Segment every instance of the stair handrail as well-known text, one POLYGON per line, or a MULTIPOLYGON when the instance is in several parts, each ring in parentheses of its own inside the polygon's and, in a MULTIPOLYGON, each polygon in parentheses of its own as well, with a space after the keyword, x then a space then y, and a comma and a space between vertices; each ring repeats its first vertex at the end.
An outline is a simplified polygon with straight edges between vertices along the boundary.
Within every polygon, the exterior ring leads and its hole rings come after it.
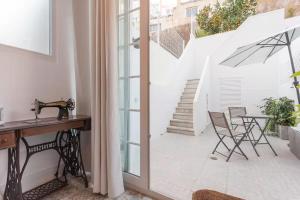
MULTIPOLYGON (((206 125, 206 120, 204 119, 200 119, 199 115, 201 114, 200 107, 200 101, 203 100, 205 101, 203 103, 207 104, 206 100, 207 96, 206 98, 207 93, 203 93, 202 91, 204 88, 206 82, 205 81, 206 78, 209 72, 210 60, 210 56, 207 56, 205 62, 204 67, 203 67, 196 91, 193 102, 193 120, 194 130, 196 135, 201 133, 205 129, 206 125), (204 123, 205 123, 204 126, 201 127, 200 120, 205 120, 204 123), (202 96, 202 100, 201 98, 202 96)), ((206 109, 201 113, 206 116, 207 116, 207 109, 206 109)))

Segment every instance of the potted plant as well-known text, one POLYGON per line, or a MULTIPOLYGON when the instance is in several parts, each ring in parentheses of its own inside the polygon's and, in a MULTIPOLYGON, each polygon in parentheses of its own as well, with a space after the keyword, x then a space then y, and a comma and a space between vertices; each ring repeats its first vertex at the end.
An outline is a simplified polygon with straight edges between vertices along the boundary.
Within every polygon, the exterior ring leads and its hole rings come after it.
POLYGON ((268 134, 276 136, 278 136, 278 127, 276 123, 276 119, 274 115, 276 108, 276 102, 277 100, 271 97, 263 99, 264 103, 264 105, 260 106, 259 107, 264 115, 273 116, 274 116, 270 121, 267 128, 268 132, 268 134))
POLYGON ((276 128, 278 124, 278 128, 279 136, 280 138, 286 140, 288 139, 288 127, 293 126, 295 126, 296 122, 296 118, 294 114, 295 109, 294 106, 294 101, 286 97, 282 97, 278 99, 270 98, 265 99, 265 104, 260 107, 264 110, 262 112, 267 115, 271 115, 273 117, 269 124, 268 129, 273 132, 277 132, 276 128))
POLYGON ((296 124, 296 118, 294 114, 295 110, 294 105, 294 101, 285 97, 283 97, 278 100, 276 108, 277 108, 277 117, 276 122, 279 126, 279 135, 281 139, 288 140, 288 131, 289 127, 297 125, 296 124))

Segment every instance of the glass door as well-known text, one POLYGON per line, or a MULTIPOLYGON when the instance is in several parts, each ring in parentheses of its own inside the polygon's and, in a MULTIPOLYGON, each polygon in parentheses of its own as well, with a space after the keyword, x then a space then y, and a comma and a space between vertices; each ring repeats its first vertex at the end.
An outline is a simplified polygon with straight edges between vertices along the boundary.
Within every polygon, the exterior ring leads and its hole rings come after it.
MULTIPOLYGON (((148 187, 148 161, 147 150, 148 131, 147 124, 148 114, 147 105, 148 100, 147 89, 148 85, 147 70, 148 66, 147 64, 148 52, 147 48, 148 40, 146 31, 145 36, 141 36, 141 28, 147 24, 141 24, 141 8, 142 6, 140 0, 118 0, 118 29, 119 39, 118 44, 119 60, 119 95, 120 99, 119 104, 120 121, 121 125, 121 131, 120 135, 121 139, 122 163, 125 181, 139 186, 144 188, 148 187), (143 86, 145 90, 142 89, 143 86)), ((145 12, 143 16, 148 16, 145 12)))

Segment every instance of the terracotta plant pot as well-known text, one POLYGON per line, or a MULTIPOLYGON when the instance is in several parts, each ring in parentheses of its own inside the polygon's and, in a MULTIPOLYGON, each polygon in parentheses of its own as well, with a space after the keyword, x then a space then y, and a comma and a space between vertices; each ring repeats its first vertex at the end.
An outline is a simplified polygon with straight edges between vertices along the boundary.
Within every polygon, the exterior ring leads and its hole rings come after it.
POLYGON ((279 129, 279 137, 284 140, 288 140, 289 138, 288 132, 289 128, 288 126, 281 126, 280 124, 279 129))

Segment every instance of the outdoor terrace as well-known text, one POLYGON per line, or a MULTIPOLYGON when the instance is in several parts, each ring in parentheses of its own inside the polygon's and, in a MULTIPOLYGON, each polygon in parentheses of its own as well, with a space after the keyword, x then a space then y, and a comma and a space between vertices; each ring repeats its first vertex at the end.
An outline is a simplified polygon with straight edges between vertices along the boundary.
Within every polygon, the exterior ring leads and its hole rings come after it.
MULTIPOLYGON (((208 128, 204 133, 198 136, 189 136, 178 134, 167 133, 151 140, 151 176, 151 189, 176 199, 191 199, 192 192, 201 189, 211 189, 249 200, 293 200, 300 199, 300 161, 290 151, 288 145, 288 141, 272 136, 267 136, 270 142, 278 154, 277 158, 267 145, 261 145, 257 147, 260 157, 257 157, 250 143, 245 142, 240 146, 250 160, 247 160, 238 154, 234 154, 228 163, 223 156, 217 154, 213 155, 211 153, 218 141, 218 139, 212 128, 208 128)), ((227 151, 223 149, 224 154, 227 151)))

